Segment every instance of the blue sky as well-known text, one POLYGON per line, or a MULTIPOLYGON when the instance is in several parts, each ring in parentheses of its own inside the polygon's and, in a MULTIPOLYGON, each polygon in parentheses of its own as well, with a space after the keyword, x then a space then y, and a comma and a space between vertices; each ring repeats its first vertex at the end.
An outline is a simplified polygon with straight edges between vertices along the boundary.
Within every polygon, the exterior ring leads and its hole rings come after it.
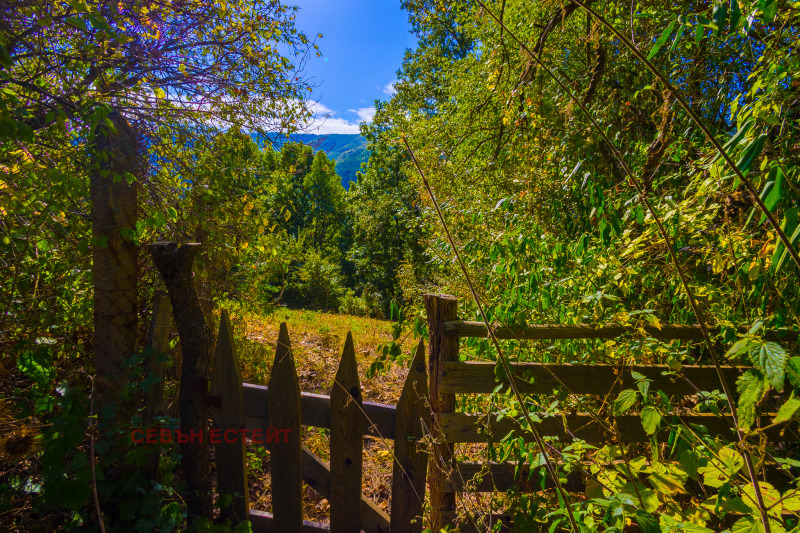
POLYGON ((415 38, 410 33, 406 13, 401 9, 399 0, 295 0, 300 9, 297 15, 297 27, 311 38, 323 34, 317 41, 323 56, 309 58, 305 70, 307 75, 317 86, 311 94, 315 102, 316 119, 307 132, 321 134, 344 133, 359 133, 358 124, 364 121, 370 121, 374 112, 374 99, 388 99, 406 48, 415 47, 415 38))

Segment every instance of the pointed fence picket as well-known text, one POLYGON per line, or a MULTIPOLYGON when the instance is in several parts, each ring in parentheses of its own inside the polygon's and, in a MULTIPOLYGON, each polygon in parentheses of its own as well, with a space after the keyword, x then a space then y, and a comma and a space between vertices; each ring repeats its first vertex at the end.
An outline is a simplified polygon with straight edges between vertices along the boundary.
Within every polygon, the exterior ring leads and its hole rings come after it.
POLYGON ((219 493, 233 498, 222 510, 222 519, 232 518, 234 525, 249 519, 254 532, 313 533, 327 531, 342 532, 388 533, 390 529, 390 516, 361 492, 364 434, 394 440, 395 460, 393 478, 391 529, 395 531, 415 533, 421 531, 428 456, 420 443, 429 420, 427 375, 424 344, 420 342, 397 407, 362 401, 353 338, 348 335, 330 396, 301 393, 287 326, 281 324, 270 381, 267 387, 241 382, 228 313, 223 311, 210 394, 207 404, 211 405, 216 431, 243 430, 263 437, 270 451, 273 513, 248 508, 247 467, 244 441, 215 444, 219 493), (331 503, 331 526, 302 519, 302 488, 304 482, 331 503), (330 429, 330 466, 301 444, 302 425, 330 429))

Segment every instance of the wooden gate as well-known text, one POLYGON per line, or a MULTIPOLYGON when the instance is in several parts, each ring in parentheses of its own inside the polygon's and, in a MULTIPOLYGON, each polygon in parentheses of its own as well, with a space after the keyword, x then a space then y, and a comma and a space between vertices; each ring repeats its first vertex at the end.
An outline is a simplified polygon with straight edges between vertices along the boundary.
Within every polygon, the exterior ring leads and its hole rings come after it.
POLYGON ((255 532, 306 533, 323 531, 381 533, 390 531, 421 532, 428 457, 425 448, 417 446, 429 419, 427 380, 424 343, 419 343, 398 403, 394 406, 362 401, 352 336, 348 335, 330 396, 301 392, 286 323, 281 324, 270 381, 267 387, 242 383, 228 314, 223 310, 217 346, 209 402, 212 407, 214 430, 221 438, 215 449, 219 495, 231 495, 230 504, 222 509, 222 518, 232 518, 234 525, 249 519, 255 532), (394 441, 394 462, 390 515, 361 493, 364 434, 394 441), (249 508, 245 438, 225 439, 226 432, 265 443, 270 452, 273 510, 272 514, 249 508), (330 502, 330 526, 302 519, 302 486, 304 482, 330 502), (330 429, 330 466, 301 444, 303 425, 330 429))
MULTIPOLYGON (((432 428, 433 443, 429 482, 431 509, 431 529, 435 531, 455 523, 457 516, 455 494, 461 492, 503 492, 513 489, 523 492, 537 492, 554 485, 541 468, 533 472, 512 462, 486 464, 454 460, 452 444, 497 442, 513 430, 528 442, 533 440, 530 432, 521 428, 519 419, 492 413, 455 413, 455 394, 489 394, 499 386, 508 387, 508 379, 498 380, 493 362, 466 362, 459 359, 459 339, 466 337, 488 338, 488 329, 485 323, 456 320, 457 300, 453 295, 424 295, 430 335, 430 402, 433 413, 432 428)), ((636 389, 636 374, 649 381, 650 390, 663 392, 676 398, 722 388, 714 366, 684 366, 677 372, 664 365, 608 365, 512 363, 512 377, 522 394, 551 394, 558 388, 574 396, 613 398, 624 389, 636 389)), ((561 442, 578 439, 591 443, 639 443, 651 441, 638 414, 612 416, 586 412, 564 412, 535 424, 541 437, 558 437, 561 442)), ((496 339, 552 340, 557 339, 613 339, 631 332, 634 328, 617 325, 536 325, 520 327, 491 326, 496 339)), ((728 417, 713 414, 681 413, 672 415, 686 431, 701 425, 711 435, 722 435, 729 439, 736 437, 728 417)), ((659 340, 703 340, 699 326, 663 325, 659 327, 645 327, 646 335, 659 340)), ((492 523, 511 524, 512 516, 502 513, 494 513, 488 516, 472 516, 458 527, 460 531, 487 531, 492 523)), ((784 424, 771 424, 775 413, 760 420, 767 438, 775 442, 795 442, 798 436, 784 424)), ((586 469, 569 474, 564 485, 568 492, 583 492, 591 478, 586 469)), ((775 486, 784 485, 791 479, 775 464, 764 473, 775 486)), ((749 367, 723 366, 721 371, 730 385, 749 367)), ((799 335, 793 331, 776 331, 765 334, 768 340, 796 341, 799 335)), ((653 437, 662 442, 671 435, 665 423, 653 437)))

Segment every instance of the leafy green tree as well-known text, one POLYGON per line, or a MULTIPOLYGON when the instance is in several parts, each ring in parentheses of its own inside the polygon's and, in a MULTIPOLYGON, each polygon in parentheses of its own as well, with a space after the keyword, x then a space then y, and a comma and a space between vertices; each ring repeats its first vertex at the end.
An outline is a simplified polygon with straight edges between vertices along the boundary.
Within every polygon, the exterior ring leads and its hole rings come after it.
POLYGON ((412 276, 413 289, 424 285, 428 274, 426 264, 428 257, 426 250, 428 232, 416 183, 410 180, 404 167, 407 157, 403 148, 391 143, 379 127, 380 111, 374 125, 365 127, 365 133, 369 142, 370 160, 348 192, 348 214, 352 240, 346 260, 351 269, 352 282, 360 292, 367 294, 379 293, 383 311, 387 312, 390 301, 409 302, 414 295, 410 286, 408 295, 403 293, 398 277, 404 264, 408 265, 412 276))
MULTIPOLYGON (((611 322, 634 325, 706 321, 723 331, 714 341, 733 346, 727 356, 761 366, 742 379, 732 397, 748 428, 769 390, 783 390, 788 351, 752 333, 734 344, 741 326, 800 326, 796 305, 797 271, 752 198, 676 98, 625 43, 583 5, 590 5, 670 81, 757 189, 766 207, 781 219, 784 230, 798 238, 796 134, 796 55, 789 51, 798 33, 798 2, 728 0, 705 3, 528 2, 499 0, 486 2, 405 2, 420 46, 406 55, 394 96, 376 116, 387 146, 410 145, 443 209, 445 219, 491 321, 509 324, 611 322), (686 292, 691 291, 701 310, 695 314, 686 292)), ((628 477, 610 490, 622 494, 646 490, 658 495, 641 518, 598 497, 578 506, 586 528, 621 531, 629 519, 650 530, 675 531, 691 522, 707 531, 724 529, 725 512, 707 510, 697 501, 680 501, 656 481, 628 477)), ((510 343, 507 354, 520 360, 577 362, 615 361, 712 364, 707 347, 686 344, 666 346, 645 337, 628 342, 589 346, 578 343, 510 343)), ((437 289, 473 300, 440 225, 436 224, 428 241, 431 264, 437 289)), ((691 469, 693 457, 712 463, 726 446, 705 441, 696 447, 679 443, 673 452, 661 455, 655 446, 636 460, 655 458, 670 469, 691 469)), ((731 530, 768 528, 767 511, 755 502, 756 482, 727 475, 724 486, 752 503, 731 530)), ((553 530, 564 526, 555 501, 536 498, 519 502, 522 507, 553 530)), ((495 360, 499 356, 487 340, 468 345, 477 357, 495 360)), ((780 452, 746 445, 745 460, 781 456, 780 452)), ((796 402, 785 400, 781 421, 796 411, 796 402)), ((481 319, 473 304, 466 304, 461 316, 481 319)), ((643 422, 652 430, 653 405, 642 411, 643 422)), ((698 480, 714 487, 713 467, 698 480)), ((417 170, 406 161, 398 169, 412 176, 417 170)), ((772 498, 775 489, 765 484, 762 492, 772 498)), ((503 449, 514 454, 514 443, 506 442, 503 449)), ((786 520, 776 531, 795 525, 786 520)))
MULTIPOLYGON (((105 242, 92 241, 90 179, 96 172, 101 179, 135 182, 139 191, 139 222, 120 231, 118 237, 136 245, 155 239, 189 240, 201 233, 212 248, 224 242, 232 224, 239 224, 239 232, 251 231, 245 218, 203 228, 199 223, 226 186, 205 182, 200 164, 211 164, 214 152, 228 160, 246 157, 211 141, 219 132, 239 126, 251 131, 293 127, 307 115, 304 104, 309 87, 297 69, 315 46, 294 27, 294 11, 277 1, 205 3, 191 0, 175 2, 100 2, 79 0, 61 3, 34 1, 0 3, 0 210, 0 275, 9 280, 1 295, 0 344, 2 351, 23 359, 37 339, 45 348, 37 366, 44 371, 34 404, 40 407, 20 411, 26 422, 45 429, 45 444, 56 446, 56 435, 67 430, 83 436, 86 420, 63 415, 72 408, 63 402, 82 402, 79 394, 63 395, 57 402, 53 392, 65 375, 53 370, 70 368, 78 388, 89 389, 90 365, 78 373, 76 363, 84 354, 92 326, 92 282, 90 249, 104 246, 105 242), (119 129, 116 115, 130 121, 142 164, 124 176, 104 174, 103 157, 94 147, 98 131, 119 129)), ((91 463, 67 460, 58 447, 45 449, 44 505, 80 510, 88 500, 86 477, 91 463)), ((125 447, 104 447, 99 494, 116 527, 138 529, 137 518, 118 501, 134 501, 142 495, 141 479, 102 477, 104 469, 135 462, 137 453, 125 447)), ((244 191, 253 184, 230 183, 229 212, 241 212, 249 199, 244 191)), ((144 269, 145 287, 141 292, 140 310, 146 306, 155 282, 153 270, 144 269)), ((134 403, 140 374, 123 393, 134 403)), ((63 515, 75 527, 83 520, 77 512, 63 515)), ((148 518, 156 518, 165 508, 147 506, 148 518)), ((30 380, 35 366, 24 364, 18 368, 30 380)), ((231 178, 218 164, 215 169, 222 180, 231 178)))

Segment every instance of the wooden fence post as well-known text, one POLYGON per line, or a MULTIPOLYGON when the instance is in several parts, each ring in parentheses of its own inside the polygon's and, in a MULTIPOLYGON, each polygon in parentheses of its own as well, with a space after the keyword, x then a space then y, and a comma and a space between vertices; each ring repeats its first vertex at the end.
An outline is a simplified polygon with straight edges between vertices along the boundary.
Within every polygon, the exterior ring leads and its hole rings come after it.
POLYGON ((420 340, 400 397, 396 407, 395 424, 393 477, 390 522, 390 531, 401 531, 411 533, 421 533, 423 524, 422 511, 425 495, 428 453, 416 444, 423 435, 423 420, 430 420, 429 411, 427 403, 428 391, 424 341, 420 340))
POLYGON ((215 445, 215 457, 217 468, 218 494, 234 496, 231 503, 221 509, 221 518, 232 518, 232 525, 235 526, 249 518, 249 496, 245 441, 240 430, 245 428, 245 417, 242 381, 234 346, 232 328, 227 310, 222 310, 211 384, 211 396, 219 399, 219 403, 214 406, 212 413, 214 421, 222 436, 221 441, 215 445), (235 432, 232 443, 228 437, 229 432, 235 432))
MULTIPOLYGON (((208 417, 205 402, 208 391, 208 382, 213 361, 213 331, 203 314, 197 294, 192 267, 199 244, 189 243, 179 246, 171 241, 148 244, 152 258, 166 286, 169 295, 176 327, 180 337, 181 353, 181 370, 179 400, 181 431, 201 435, 206 431, 208 417)), ((200 438, 199 442, 190 441, 181 444, 181 467, 184 473, 186 485, 185 499, 189 525, 193 524, 198 517, 213 519, 212 486, 208 440, 200 438)))
MULTIPOLYGON (((143 428, 152 428, 155 418, 164 414, 164 407, 163 396, 166 364, 163 358, 169 347, 170 317, 170 304, 168 296, 159 290, 154 297, 152 316, 148 331, 146 347, 151 351, 145 363, 145 374, 150 385, 144 396, 143 428)), ((160 453, 155 452, 144 469, 144 474, 148 479, 157 480, 160 453)))
POLYGON ((434 443, 431 450, 429 483, 431 510, 431 529, 437 532, 448 524, 446 522, 455 510, 455 493, 443 492, 448 478, 455 466, 453 456, 453 445, 446 443, 440 429, 439 420, 440 415, 453 412, 455 407, 455 395, 450 393, 439 393, 440 385, 443 374, 443 363, 458 360, 459 338, 445 336, 444 322, 457 320, 457 298, 449 295, 433 294, 423 295, 427 316, 429 335, 429 396, 432 415, 431 432, 434 443))
POLYGON ((274 531, 285 533, 301 533, 303 527, 302 510, 302 485, 301 394, 286 323, 281 322, 275 357, 267 392, 267 398, 270 428, 267 433, 267 439, 274 437, 269 442, 274 527, 274 531), (280 435, 281 439, 275 439, 275 435, 280 435))
POLYGON ((358 371, 352 337, 348 331, 343 353, 335 378, 330 398, 331 429, 330 434, 330 463, 331 481, 330 518, 331 530, 337 533, 359 533, 361 529, 361 518, 360 514, 363 459, 363 450, 364 420, 361 407, 362 403, 358 371))

